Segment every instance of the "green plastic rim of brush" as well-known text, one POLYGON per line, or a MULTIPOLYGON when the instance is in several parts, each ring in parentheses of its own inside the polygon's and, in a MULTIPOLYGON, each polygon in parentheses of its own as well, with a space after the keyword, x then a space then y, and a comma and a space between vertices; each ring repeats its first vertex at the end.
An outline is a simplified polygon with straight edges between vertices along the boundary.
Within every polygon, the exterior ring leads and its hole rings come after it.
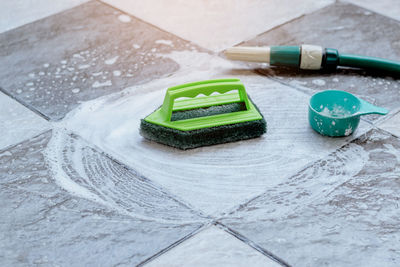
POLYGON ((249 100, 244 86, 239 79, 219 79, 217 80, 209 80, 185 84, 168 88, 162 106, 144 119, 146 122, 182 131, 190 131, 200 129, 252 121, 259 120, 263 118, 252 102, 249 100), (232 103, 244 103, 245 109, 240 111, 201 117, 173 121, 171 120, 173 112, 197 109, 229 104, 232 103), (210 95, 215 92, 220 93, 216 95, 210 95), (198 96, 202 94, 205 96, 198 96), (231 91, 237 91, 232 93, 231 91))
POLYGON ((354 132, 358 126, 360 121, 360 116, 371 114, 387 115, 388 110, 384 108, 375 106, 368 102, 355 96, 352 94, 344 91, 336 90, 328 90, 314 94, 311 98, 309 104, 309 123, 314 130, 323 135, 334 137, 348 136, 354 132))

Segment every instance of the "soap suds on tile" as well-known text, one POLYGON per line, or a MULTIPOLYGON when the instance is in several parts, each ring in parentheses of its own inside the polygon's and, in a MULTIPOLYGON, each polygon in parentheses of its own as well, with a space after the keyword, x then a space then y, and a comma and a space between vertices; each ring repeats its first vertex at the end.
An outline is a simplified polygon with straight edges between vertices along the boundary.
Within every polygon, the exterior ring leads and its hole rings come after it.
POLYGON ((115 57, 108 59, 104 61, 106 63, 104 64, 110 65, 114 64, 117 60, 119 57, 120 56, 115 56, 115 57))
POLYGON ((118 16, 118 18, 121 22, 126 23, 130 22, 131 20, 130 16, 123 14, 122 14, 118 16))
POLYGON ((117 70, 116 70, 114 72, 113 70, 113 75, 116 77, 121 76, 121 71, 117 70))
MULTIPOLYGON (((219 213, 263 191, 263 187, 275 184, 282 178, 277 174, 283 172, 288 175, 297 171, 310 161, 323 155, 343 143, 347 139, 333 139, 328 141, 322 137, 313 134, 309 128, 306 113, 309 96, 283 85, 254 74, 252 70, 245 71, 241 65, 207 53, 181 51, 159 56, 174 60, 181 68, 174 74, 126 89, 121 92, 83 103, 79 107, 68 114, 62 123, 63 127, 72 130, 130 166, 134 168, 145 176, 161 184, 173 193, 181 197, 209 214, 219 213), (239 67, 243 73, 239 76, 253 100, 267 118, 270 131, 261 138, 195 149, 190 151, 180 151, 169 147, 145 140, 139 133, 140 120, 152 112, 162 104, 166 88, 180 84, 207 79, 231 77, 231 70, 239 67), (285 105, 276 106, 283 95, 292 95, 285 105), (271 116, 272 109, 278 108, 280 116, 271 116), (291 160, 287 160, 287 155, 283 155, 289 148, 291 152, 291 160), (218 183, 210 177, 219 177, 218 183), (243 154, 248 155, 243 162, 243 154), (286 127, 293 128, 289 133, 286 127), (175 166, 179 161, 179 169, 175 166), (303 140, 294 143, 293 140, 303 140), (293 118, 292 122, 286 118, 293 118), (202 187, 198 186, 201 181, 202 187)), ((98 87, 101 82, 97 81, 93 84, 98 87)))
POLYGON ((315 79, 311 82, 314 84, 318 86, 323 86, 327 83, 323 80, 321 79, 315 79))
POLYGON ((177 224, 194 223, 198 222, 200 218, 194 213, 187 212, 187 209, 167 195, 159 188, 147 181, 133 176, 132 173, 116 169, 113 161, 103 154, 96 151, 82 140, 72 136, 69 132, 62 128, 56 126, 52 132, 52 136, 44 151, 45 160, 57 184, 72 195, 92 201, 109 208, 122 215, 138 219, 166 224, 177 224), (137 188, 137 190, 130 190, 133 188, 137 188))
POLYGON ((111 80, 108 80, 104 82, 95 81, 92 86, 94 88, 104 87, 107 86, 111 86, 112 84, 111 80))
POLYGON ((158 44, 162 44, 170 46, 173 46, 173 44, 171 40, 164 40, 160 39, 162 40, 156 40, 155 43, 158 44))

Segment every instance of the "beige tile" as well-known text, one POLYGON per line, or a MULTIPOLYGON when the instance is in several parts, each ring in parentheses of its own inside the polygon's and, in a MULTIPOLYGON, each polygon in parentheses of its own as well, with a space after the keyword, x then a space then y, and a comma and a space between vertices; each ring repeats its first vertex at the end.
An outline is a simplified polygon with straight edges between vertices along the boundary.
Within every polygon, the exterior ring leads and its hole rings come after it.
POLYGON ((6 0, 0 2, 0 33, 23 25, 45 17, 62 11, 73 7, 88 1, 89 0, 59 0, 55 1, 49 0, 38 0, 32 1, 18 0, 10 1, 6 0))
POLYGON ((216 51, 222 50, 230 46, 251 38, 276 26, 307 13, 309 13, 335 1, 329 0, 271 0, 237 1, 233 0, 213 1, 182 0, 168 1, 151 0, 147 1, 105 0, 104 1, 163 29, 187 40, 192 41, 206 48, 216 51))

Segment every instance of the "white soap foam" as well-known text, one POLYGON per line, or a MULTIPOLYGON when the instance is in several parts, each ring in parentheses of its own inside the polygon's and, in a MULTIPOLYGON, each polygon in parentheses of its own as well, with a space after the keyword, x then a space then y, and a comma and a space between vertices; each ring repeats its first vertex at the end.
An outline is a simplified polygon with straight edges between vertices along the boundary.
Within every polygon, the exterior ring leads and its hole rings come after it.
POLYGON ((79 64, 78 69, 82 70, 80 69, 86 69, 90 67, 90 65, 88 64, 82 64, 84 65, 80 65, 79 64))
POLYGON ((323 86, 327 83, 323 80, 321 79, 315 79, 311 82, 314 84, 318 86, 323 86))
POLYGON ((351 116, 352 114, 352 113, 342 106, 335 104, 331 109, 327 107, 326 107, 320 112, 319 113, 323 115, 333 117, 338 117, 336 118, 351 116))
POLYGON ((0 153, 0 158, 4 157, 8 157, 12 156, 11 152, 7 151, 0 153))
POLYGON ((282 178, 281 174, 288 175, 296 172, 311 160, 318 158, 345 142, 345 139, 333 139, 328 141, 312 132, 307 125, 306 109, 309 96, 256 74, 249 68, 248 72, 242 64, 225 60, 215 55, 205 53, 186 51, 177 51, 167 55, 160 54, 155 56, 165 57, 177 62, 180 67, 178 71, 170 75, 128 88, 120 92, 83 103, 76 109, 69 113, 61 123, 66 128, 72 130, 149 178, 165 186, 168 190, 210 214, 229 208, 263 191, 264 187, 274 185, 282 178), (164 97, 166 88, 184 83, 215 78, 232 77, 234 69, 241 69, 239 76, 236 72, 235 77, 241 78, 253 100, 267 117, 269 128, 268 134, 260 138, 245 141, 200 148, 189 151, 182 151, 146 140, 139 134, 140 120, 158 108, 164 97), (292 95, 289 99, 285 99, 285 105, 280 104, 284 95, 292 95), (271 112, 280 114, 271 117, 271 112), (293 152, 289 155, 285 154, 289 150, 293 152))
POLYGON ((92 85, 93 88, 97 88, 102 87, 111 86, 112 84, 111 80, 108 80, 104 82, 95 81, 92 85))
POLYGON ((118 16, 118 19, 122 22, 127 23, 131 21, 131 17, 127 15, 123 14, 122 14, 118 16))
POLYGON ((114 64, 117 60, 119 57, 120 56, 115 56, 115 57, 105 60, 105 64, 110 65, 114 64))
POLYGON ((155 43, 158 44, 162 44, 170 46, 173 46, 173 42, 171 40, 167 40, 159 39, 161 40, 156 40, 155 43))
POLYGON ((124 174, 114 166, 114 163, 104 155, 92 149, 83 141, 72 136, 66 130, 55 125, 52 132, 52 136, 44 152, 46 162, 57 184, 72 195, 92 201, 111 209, 125 216, 148 221, 154 221, 165 224, 188 223, 195 223, 199 221, 199 217, 193 213, 188 213, 186 208, 173 200, 158 188, 154 187, 150 182, 144 181, 135 177, 131 174, 124 174), (138 188, 138 190, 129 190, 132 188, 138 188))

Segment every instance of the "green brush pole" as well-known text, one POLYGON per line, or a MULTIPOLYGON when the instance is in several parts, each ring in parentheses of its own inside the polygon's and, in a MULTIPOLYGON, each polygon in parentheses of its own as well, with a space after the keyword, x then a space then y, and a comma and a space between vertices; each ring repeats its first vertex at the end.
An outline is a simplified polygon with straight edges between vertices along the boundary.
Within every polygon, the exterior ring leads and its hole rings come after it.
POLYGON ((319 46, 309 45, 302 45, 300 46, 282 46, 260 47, 233 47, 226 50, 225 54, 229 59, 236 60, 262 62, 266 62, 273 66, 280 66, 295 67, 308 70, 321 70, 319 69, 334 70, 339 66, 343 66, 357 68, 369 69, 400 74, 400 62, 379 58, 346 54, 340 54, 337 49, 325 48, 325 49, 319 46))

